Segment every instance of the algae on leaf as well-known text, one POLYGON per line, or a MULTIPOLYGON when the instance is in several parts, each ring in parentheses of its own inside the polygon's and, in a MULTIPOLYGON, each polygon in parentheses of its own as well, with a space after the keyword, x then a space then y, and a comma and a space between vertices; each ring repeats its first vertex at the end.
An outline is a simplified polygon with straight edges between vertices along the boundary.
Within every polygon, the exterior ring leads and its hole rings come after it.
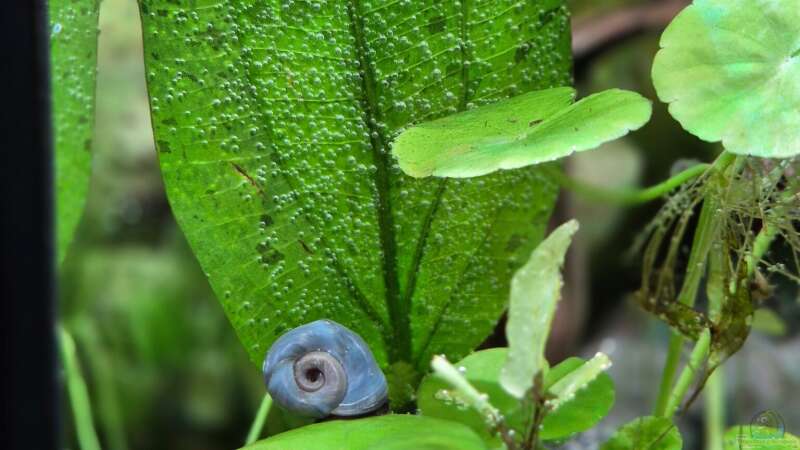
POLYGON ((287 329, 321 318, 330 318, 358 332, 369 344, 382 367, 402 360, 424 370, 433 354, 444 353, 457 360, 486 337, 504 308, 510 278, 541 237, 556 194, 556 186, 538 169, 510 171, 472 180, 418 180, 405 176, 390 157, 389 143, 403 127, 525 92, 569 83, 569 18, 562 0, 510 1, 363 1, 359 0, 285 1, 141 0, 149 93, 161 166, 172 209, 253 362, 260 362, 271 343, 287 329))
POLYGON ((83 211, 89 184, 94 118, 94 105, 97 44, 98 0, 50 0, 48 4, 50 25, 51 79, 55 165, 56 245, 57 262, 61 262, 65 255, 83 211))

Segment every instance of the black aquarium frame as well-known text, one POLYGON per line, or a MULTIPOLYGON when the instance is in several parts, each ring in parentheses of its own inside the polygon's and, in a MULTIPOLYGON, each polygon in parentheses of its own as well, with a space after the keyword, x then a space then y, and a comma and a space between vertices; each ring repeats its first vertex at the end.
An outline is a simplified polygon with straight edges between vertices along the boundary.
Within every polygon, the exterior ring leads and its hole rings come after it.
POLYGON ((47 23, 47 4, 45 0, 12 0, 3 4, 0 14, 0 47, 3 51, 0 67, 0 141, 1 164, 0 235, 2 262, 0 266, 0 282, 2 367, 0 374, 2 381, 2 430, 0 434, 0 449, 58 449, 60 439, 58 413, 58 384, 55 327, 55 275, 53 245, 52 142, 50 114, 49 63, 49 33, 47 23))

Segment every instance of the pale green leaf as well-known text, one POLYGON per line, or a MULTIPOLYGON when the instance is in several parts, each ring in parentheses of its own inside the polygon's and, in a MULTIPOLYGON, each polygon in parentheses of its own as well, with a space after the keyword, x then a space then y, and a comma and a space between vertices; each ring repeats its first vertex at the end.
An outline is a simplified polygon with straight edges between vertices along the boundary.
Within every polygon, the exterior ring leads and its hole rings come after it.
POLYGON ((50 24, 51 80, 55 159, 56 254, 58 263, 63 260, 83 212, 89 184, 94 119, 98 10, 98 0, 52 0, 48 2, 50 24))
POLYGON ((362 335, 383 368, 407 366, 425 372, 434 353, 459 359, 488 335, 504 309, 511 277, 541 237, 556 195, 557 186, 538 169, 501 173, 479 180, 416 180, 404 175, 389 155, 390 137, 408 124, 443 116, 528 91, 566 84, 569 79, 569 24, 563 0, 502 1, 484 5, 426 0, 417 2, 337 0, 286 3, 254 0, 141 0, 145 57, 154 129, 164 181, 173 212, 251 359, 259 365, 273 341, 290 328, 322 318, 334 320, 362 335))
POLYGON ((681 450, 683 445, 680 433, 669 418, 648 416, 637 418, 621 427, 609 440, 601 446, 599 450, 681 450))
POLYGON ((571 220, 553 231, 532 253, 527 263, 516 272, 511 282, 509 301, 508 321, 506 325, 506 335, 509 345, 508 357, 503 367, 500 377, 501 384, 509 393, 518 398, 522 398, 533 385, 534 375, 547 368, 544 353, 545 346, 557 304, 561 296, 562 279, 561 270, 572 236, 578 230, 578 221, 571 220))
POLYGON ((779 428, 774 428, 754 424, 750 425, 743 425, 732 427, 725 432, 723 439, 725 450, 796 450, 800 449, 800 438, 797 437, 779 428))
POLYGON ((765 157, 789 157, 800 153, 800 24, 800 8, 795 0, 697 0, 673 20, 661 38, 661 49, 656 56, 652 72, 654 84, 662 101, 670 103, 669 112, 686 130, 707 141, 721 141, 726 149, 732 153, 765 157))
MULTIPOLYGON (((540 431, 540 438, 544 440, 558 440, 589 429, 607 415, 614 403, 614 383, 607 374, 603 373, 555 411, 547 414, 540 431)), ((488 402, 499 410, 508 425, 519 433, 524 433, 528 418, 520 401, 509 394, 499 384, 500 369, 507 357, 507 348, 497 348, 473 353, 454 365, 463 371, 464 377, 479 392, 488 395, 488 402)), ((464 407, 469 402, 437 374, 430 374, 423 379, 416 396, 420 414, 464 423, 474 429, 491 447, 500 444, 499 438, 490 433, 484 415, 472 408, 464 407)), ((546 389, 584 365, 585 361, 578 358, 570 358, 550 369, 543 380, 546 389)))
POLYGON ((244 447, 248 450, 294 450, 303 449, 326 450, 380 450, 384 449, 401 450, 482 450, 487 448, 481 439, 467 426, 454 422, 434 418, 411 415, 388 415, 354 420, 340 420, 324 422, 292 430, 244 447))
POLYGON ((576 92, 571 88, 563 87, 528 93, 490 105, 415 126, 404 131, 395 142, 392 150, 404 172, 415 177, 433 176, 462 178, 480 176, 502 169, 513 169, 555 160, 577 152, 593 149, 606 142, 620 137, 644 125, 650 119, 651 103, 636 93, 614 89, 595 94, 572 104, 576 92))

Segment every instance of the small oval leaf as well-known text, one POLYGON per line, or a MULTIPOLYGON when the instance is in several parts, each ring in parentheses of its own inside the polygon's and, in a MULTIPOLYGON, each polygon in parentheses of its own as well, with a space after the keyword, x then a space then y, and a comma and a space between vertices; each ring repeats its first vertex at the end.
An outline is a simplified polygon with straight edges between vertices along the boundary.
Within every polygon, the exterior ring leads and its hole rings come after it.
MULTIPOLYGON (((607 374, 603 373, 581 390, 577 392, 575 396, 545 418, 540 435, 543 440, 563 439, 573 434, 587 430, 599 422, 610 410, 614 403, 615 396, 613 382, 607 374)), ((489 396, 489 402, 503 414, 508 425, 519 433, 523 431, 527 422, 525 413, 520 407, 520 401, 509 394, 499 384, 500 368, 508 356, 508 348, 496 348, 473 353, 456 364, 459 368, 463 367, 465 377, 479 391, 489 396)), ((484 418, 473 409, 462 406, 465 402, 445 400, 439 393, 443 390, 449 390, 450 386, 434 374, 430 374, 423 379, 418 392, 417 399, 420 413, 425 416, 435 417, 459 422, 470 426, 491 445, 499 444, 499 439, 488 432, 484 418)), ((570 358, 548 370, 544 383, 546 389, 554 385, 561 379, 582 366, 586 362, 579 358, 570 358)))
POLYGON ((682 450, 682 439, 678 429, 669 418, 646 416, 637 418, 621 427, 601 448, 601 450, 682 450))
POLYGON ((566 87, 531 92, 486 106, 418 125, 405 130, 394 142, 392 150, 402 170, 413 177, 431 176, 461 178, 480 176, 503 169, 513 169, 552 161, 580 151, 590 150, 639 128, 649 120, 651 113, 651 103, 637 93, 613 89, 592 95, 573 104, 574 90, 566 87))

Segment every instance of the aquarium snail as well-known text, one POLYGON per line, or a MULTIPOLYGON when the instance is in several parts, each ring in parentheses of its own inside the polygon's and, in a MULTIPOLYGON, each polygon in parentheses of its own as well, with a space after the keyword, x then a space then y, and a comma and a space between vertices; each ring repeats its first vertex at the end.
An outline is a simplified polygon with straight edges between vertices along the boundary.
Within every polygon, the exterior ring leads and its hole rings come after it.
POLYGON ((365 341, 355 333, 343 326, 330 320, 319 320, 293 329, 280 337, 267 352, 263 367, 264 380, 270 394, 276 402, 284 408, 299 415, 320 418, 330 415, 343 416, 357 416, 375 411, 386 403, 388 393, 386 380, 365 341))

